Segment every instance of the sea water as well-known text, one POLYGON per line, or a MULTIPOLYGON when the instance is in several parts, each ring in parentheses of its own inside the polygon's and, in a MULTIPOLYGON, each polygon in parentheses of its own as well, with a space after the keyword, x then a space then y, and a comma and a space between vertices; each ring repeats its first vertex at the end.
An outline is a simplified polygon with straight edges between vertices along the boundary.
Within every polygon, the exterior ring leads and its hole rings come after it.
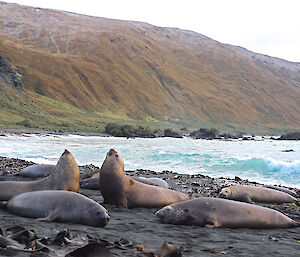
POLYGON ((101 167, 107 152, 112 148, 119 152, 125 163, 125 170, 147 169, 159 172, 165 170, 186 174, 202 174, 214 177, 227 177, 231 178, 238 177, 267 184, 278 184, 300 188, 300 141, 279 141, 267 139, 253 141, 233 140, 229 141, 221 140, 197 140, 186 137, 181 139, 169 138, 141 139, 143 138, 130 139, 110 137, 88 136, 70 135, 66 136, 60 135, 19 135, 9 134, 0 138, 0 156, 19 158, 38 163, 56 164, 65 148, 72 152, 78 165, 92 164, 101 167))

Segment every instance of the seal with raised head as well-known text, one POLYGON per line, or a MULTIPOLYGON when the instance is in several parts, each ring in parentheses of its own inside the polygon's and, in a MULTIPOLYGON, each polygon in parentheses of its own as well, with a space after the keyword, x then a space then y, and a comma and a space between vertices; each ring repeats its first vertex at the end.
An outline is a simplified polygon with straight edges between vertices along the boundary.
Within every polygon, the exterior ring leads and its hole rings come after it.
POLYGON ((108 222, 110 218, 106 209, 98 203, 91 199, 78 193, 59 190, 44 190, 42 191, 36 191, 23 193, 15 196, 10 199, 7 204, 7 210, 18 215, 33 218, 38 218, 39 221, 55 221, 69 223, 75 223, 98 227, 104 227, 108 222))
POLYGON ((251 203, 269 203, 280 204, 284 203, 299 202, 294 197, 286 193, 277 190, 261 187, 252 186, 248 185, 236 185, 228 187, 222 189, 218 197, 234 200, 251 203))
POLYGON ((208 226, 228 228, 256 228, 261 229, 282 228, 299 227, 300 223, 293 220, 281 213, 273 209, 268 208, 246 203, 224 199, 207 197, 198 198, 173 204, 160 209, 156 214, 160 219, 162 223, 187 225, 208 226))
POLYGON ((74 159, 73 155, 66 149, 58 161, 54 172, 50 175, 44 178, 33 181, 0 181, 0 200, 8 200, 12 197, 18 194, 26 192, 44 190, 60 190, 73 191, 77 192, 79 188, 79 183, 80 175, 79 168, 74 159))
POLYGON ((124 162, 119 154, 115 150, 111 149, 107 154, 102 166, 100 174, 100 189, 105 203, 113 204, 118 207, 129 208, 139 207, 154 208, 162 207, 172 203, 178 202, 190 199, 189 195, 169 189, 145 184, 135 181, 127 176, 124 171, 124 162))
POLYGON ((24 177, 34 178, 38 178, 45 177, 51 174, 55 171, 56 165, 48 164, 33 164, 35 165, 31 165, 21 170, 17 173, 14 175, 18 175, 24 177))

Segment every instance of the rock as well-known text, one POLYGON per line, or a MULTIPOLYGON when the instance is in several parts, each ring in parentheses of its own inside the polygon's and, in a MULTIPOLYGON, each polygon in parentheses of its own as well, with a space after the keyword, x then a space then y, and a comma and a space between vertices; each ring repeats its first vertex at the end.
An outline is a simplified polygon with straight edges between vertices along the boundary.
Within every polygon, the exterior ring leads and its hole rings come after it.
POLYGON ((180 136, 180 134, 176 132, 171 129, 165 129, 164 132, 164 136, 167 137, 179 138, 183 138, 181 134, 180 136))
POLYGON ((280 140, 300 140, 300 132, 291 132, 289 133, 288 133, 284 135, 283 135, 279 138, 277 139, 280 140))
POLYGON ((200 130, 194 131, 189 135, 193 138, 200 139, 212 139, 219 138, 219 132, 218 130, 214 128, 209 129, 203 128, 198 129, 200 130))
POLYGON ((23 92, 22 77, 21 73, 20 72, 17 68, 13 67, 9 61, 10 60, 4 59, 4 58, 0 56, 0 80, 4 81, 7 85, 19 91, 19 92, 23 92))

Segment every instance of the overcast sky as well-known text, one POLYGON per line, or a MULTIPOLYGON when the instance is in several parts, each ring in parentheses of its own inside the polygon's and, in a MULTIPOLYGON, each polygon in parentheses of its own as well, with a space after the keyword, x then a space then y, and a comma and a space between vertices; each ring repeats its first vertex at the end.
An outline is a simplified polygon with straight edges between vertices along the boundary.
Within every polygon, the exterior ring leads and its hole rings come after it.
POLYGON ((78 0, 2 0, 8 2, 12 2, 32 6, 62 10, 102 17, 125 20, 143 21, 154 25, 168 27, 173 27, 195 31, 218 41, 225 43, 242 46, 252 51, 277 57, 296 62, 300 62, 300 0, 179 0, 78 0))

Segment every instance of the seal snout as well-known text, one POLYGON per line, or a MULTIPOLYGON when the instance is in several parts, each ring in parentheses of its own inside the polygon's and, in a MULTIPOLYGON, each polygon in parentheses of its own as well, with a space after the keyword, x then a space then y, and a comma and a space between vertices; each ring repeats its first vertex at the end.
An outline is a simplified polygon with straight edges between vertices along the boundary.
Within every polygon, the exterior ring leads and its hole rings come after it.
POLYGON ((156 212, 155 215, 159 217, 161 220, 167 217, 173 213, 173 208, 170 206, 166 206, 156 212))
POLYGON ((101 227, 103 227, 107 225, 110 220, 110 215, 109 217, 108 213, 105 213, 105 215, 101 220, 101 227))
POLYGON ((110 156, 114 154, 118 154, 117 151, 113 150, 115 149, 110 149, 108 153, 109 157, 110 156))
POLYGON ((69 154, 70 153, 66 148, 63 154, 64 155, 65 154, 69 154))

